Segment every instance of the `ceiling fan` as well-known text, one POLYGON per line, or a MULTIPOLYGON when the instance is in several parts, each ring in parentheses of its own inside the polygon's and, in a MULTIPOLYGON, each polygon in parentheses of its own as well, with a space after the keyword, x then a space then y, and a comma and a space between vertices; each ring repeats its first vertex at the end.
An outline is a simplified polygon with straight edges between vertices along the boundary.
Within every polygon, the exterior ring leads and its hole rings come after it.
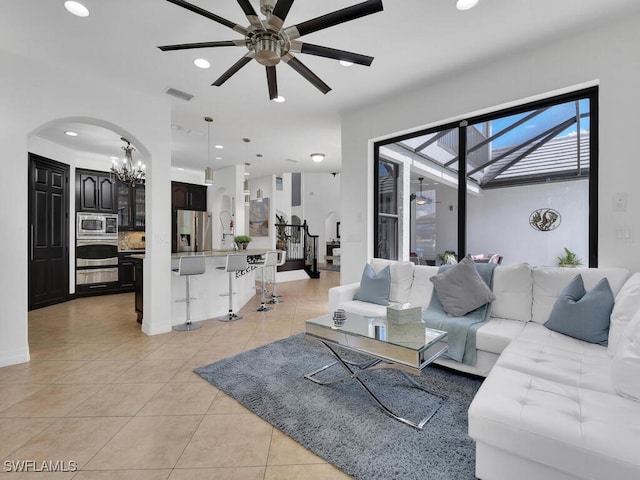
POLYGON ((260 0, 260 10, 265 19, 259 17, 249 0, 237 0, 249 22, 249 26, 245 27, 237 24, 183 0, 166 0, 169 2, 210 19, 243 35, 244 39, 159 46, 161 51, 169 51, 202 48, 235 46, 248 48, 248 52, 217 79, 212 85, 219 87, 253 59, 265 66, 270 100, 278 98, 278 90, 275 66, 282 60, 317 88, 325 95, 332 89, 291 53, 293 52, 313 55, 370 66, 374 57, 302 42, 297 40, 301 36, 372 14, 383 10, 382 0, 369 0, 285 28, 284 23, 294 0, 260 0))
MULTIPOLYGON (((410 201, 416 200, 416 205, 429 205, 433 203, 433 198, 424 196, 423 191, 423 187, 422 183, 425 177, 418 178, 420 185, 420 189, 419 194, 414 193, 410 194, 410 201)), ((442 203, 437 201, 435 203, 442 203)))

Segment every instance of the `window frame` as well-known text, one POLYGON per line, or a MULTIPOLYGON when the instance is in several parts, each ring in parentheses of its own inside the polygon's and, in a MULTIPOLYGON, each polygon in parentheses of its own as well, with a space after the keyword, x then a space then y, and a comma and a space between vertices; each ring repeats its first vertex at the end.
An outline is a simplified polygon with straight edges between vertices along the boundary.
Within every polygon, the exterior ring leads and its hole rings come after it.
MULTIPOLYGON (((458 256, 466 255, 467 213, 467 151, 466 147, 467 139, 466 130, 468 126, 559 104, 585 99, 589 100, 590 123, 589 128, 589 208, 588 231, 589 240, 588 255, 588 267, 595 268, 598 264, 598 188, 599 166, 599 86, 594 86, 583 89, 509 107, 478 115, 466 117, 456 122, 449 122, 375 142, 373 146, 374 155, 373 159, 374 187, 373 197, 374 211, 373 233, 375 252, 377 253, 379 221, 380 217, 378 201, 378 170, 381 161, 390 162, 386 159, 380 159, 380 147, 412 138, 456 128, 459 129, 458 140, 459 157, 457 162, 458 186, 458 256)), ((396 241, 397 248, 401 245, 399 237, 396 241)), ((516 188, 520 185, 515 182, 512 188, 516 188)), ((394 256, 399 257, 400 252, 396 251, 394 256)), ((398 232, 404 229, 396 228, 398 232)), ((402 177, 398 176, 396 182, 402 177)))

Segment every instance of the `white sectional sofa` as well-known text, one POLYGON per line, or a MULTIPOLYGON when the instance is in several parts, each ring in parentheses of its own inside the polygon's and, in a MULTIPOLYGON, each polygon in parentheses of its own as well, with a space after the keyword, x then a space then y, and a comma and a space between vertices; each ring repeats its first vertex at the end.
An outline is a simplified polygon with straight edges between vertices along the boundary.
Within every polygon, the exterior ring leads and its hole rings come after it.
MULTIPOLYGON (((476 475, 483 480, 569 480, 640 479, 640 392, 633 399, 620 395, 612 378, 612 369, 620 336, 631 327, 640 330, 640 313, 635 321, 630 320, 640 309, 640 273, 630 277, 627 270, 619 268, 584 269, 532 268, 525 264, 495 267, 493 289, 497 299, 492 303, 491 319, 477 330, 477 362, 472 366, 448 360, 439 361, 445 366, 487 377, 470 406, 469 413, 469 434, 476 442, 476 475), (607 278, 615 299, 608 347, 586 342, 549 330, 544 326, 562 289, 578 273, 582 275, 586 291, 590 290, 601 278, 607 278)), ((374 259, 370 262, 376 273, 389 264, 391 272, 390 302, 427 306, 434 290, 429 278, 437 273, 438 267, 417 266, 412 263, 374 259)), ((360 284, 333 287, 329 292, 329 311, 342 308, 348 312, 377 316, 385 316, 386 306, 353 300, 360 284)), ((636 379, 640 385, 640 370, 636 379)))

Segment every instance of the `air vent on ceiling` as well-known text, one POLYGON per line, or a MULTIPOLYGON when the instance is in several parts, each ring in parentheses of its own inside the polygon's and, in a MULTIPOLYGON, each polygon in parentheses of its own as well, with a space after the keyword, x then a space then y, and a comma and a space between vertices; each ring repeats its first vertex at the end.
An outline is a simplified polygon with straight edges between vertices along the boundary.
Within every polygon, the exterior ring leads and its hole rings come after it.
POLYGON ((191 100, 193 97, 193 95, 187 93, 177 89, 173 88, 168 88, 166 91, 167 94, 181 99, 187 101, 191 100))

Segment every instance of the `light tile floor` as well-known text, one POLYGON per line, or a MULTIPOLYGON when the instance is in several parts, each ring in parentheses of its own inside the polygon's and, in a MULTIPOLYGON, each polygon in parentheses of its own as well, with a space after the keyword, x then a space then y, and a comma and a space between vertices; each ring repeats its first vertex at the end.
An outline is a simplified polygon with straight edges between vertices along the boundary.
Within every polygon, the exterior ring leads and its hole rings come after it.
POLYGON ((304 331, 304 321, 327 312, 327 289, 339 283, 339 272, 322 271, 321 278, 280 283, 277 288, 284 301, 269 312, 254 312, 259 304, 259 294, 240 312, 245 318, 231 324, 208 319, 199 330, 148 336, 141 332, 133 310, 133 293, 77 299, 29 313, 30 363, 0 368, 0 475, 4 478, 29 479, 119 480, 290 479, 344 479, 348 477, 249 411, 192 372, 194 368, 304 331), (58 470, 75 461, 77 472, 23 473, 7 472, 20 461, 33 461, 40 471, 56 461, 58 470))

